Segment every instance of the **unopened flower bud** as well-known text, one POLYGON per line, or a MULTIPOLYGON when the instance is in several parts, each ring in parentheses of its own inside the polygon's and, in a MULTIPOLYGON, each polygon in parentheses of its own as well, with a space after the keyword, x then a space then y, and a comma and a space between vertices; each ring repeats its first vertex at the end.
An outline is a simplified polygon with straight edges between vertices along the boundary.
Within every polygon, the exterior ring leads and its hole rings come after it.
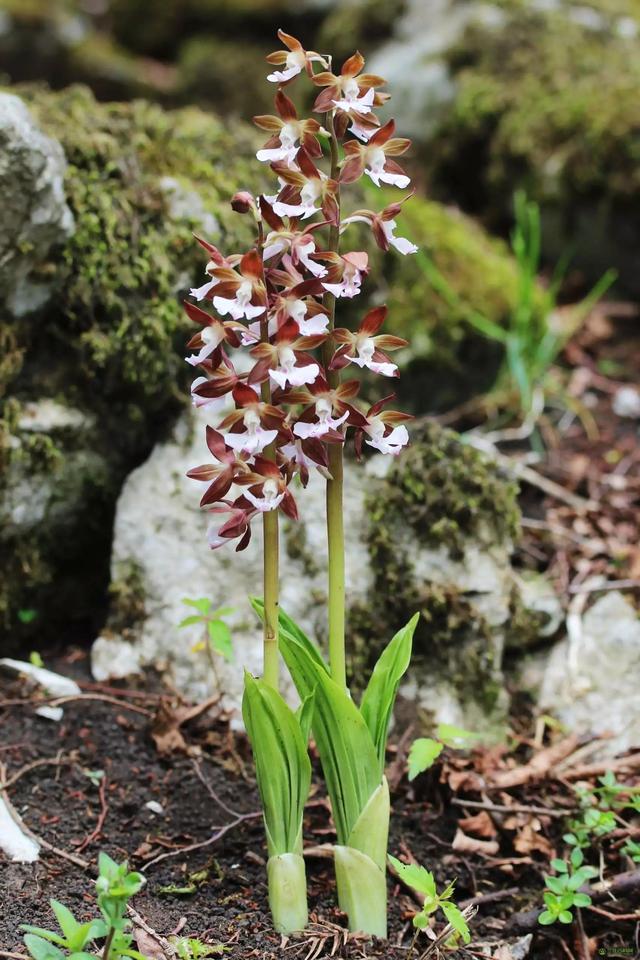
POLYGON ((234 211, 241 214, 246 214, 255 209, 255 204, 253 196, 247 191, 239 191, 232 197, 231 206, 234 211))

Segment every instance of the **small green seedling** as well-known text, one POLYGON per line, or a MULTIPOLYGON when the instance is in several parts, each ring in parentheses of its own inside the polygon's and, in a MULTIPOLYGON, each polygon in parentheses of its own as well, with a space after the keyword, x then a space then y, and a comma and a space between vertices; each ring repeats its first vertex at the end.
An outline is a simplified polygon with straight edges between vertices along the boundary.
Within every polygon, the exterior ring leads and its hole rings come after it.
POLYGON ((441 893, 437 892, 435 880, 432 874, 423 867, 416 864, 404 864, 393 856, 389 856, 389 860, 399 878, 408 886, 424 897, 423 908, 413 917, 413 924, 416 930, 408 956, 410 957, 419 933, 430 926, 430 918, 440 909, 452 930, 452 936, 456 939, 461 938, 465 944, 470 942, 470 934, 468 925, 464 915, 451 899, 454 889, 454 882, 449 883, 441 893))
POLYGON ((436 729, 436 739, 428 738, 418 738, 413 742, 409 752, 408 763, 408 781, 414 780, 417 776, 433 766, 445 746, 449 746, 453 748, 462 749, 471 742, 478 739, 480 735, 449 724, 440 723, 436 729))
POLYGON ((102 852, 99 856, 99 875, 96 881, 97 904, 102 917, 83 923, 77 921, 69 909, 57 901, 51 899, 50 906, 56 917, 61 933, 23 924, 21 929, 25 931, 24 943, 33 960, 95 960, 95 954, 86 948, 96 940, 103 939, 102 960, 118 960, 125 957, 135 960, 146 960, 143 955, 131 947, 133 937, 129 931, 130 923, 125 917, 128 900, 142 888, 146 880, 138 873, 129 872, 127 862, 118 864, 102 852))
POLYGON ((225 953, 230 952, 230 948, 218 943, 212 944, 203 942, 197 938, 173 937, 168 938, 179 960, 202 960, 210 957, 221 956, 225 953))
POLYGON ((551 860, 551 866, 556 872, 555 876, 545 875, 546 888, 543 896, 546 909, 539 915, 538 922, 542 925, 550 925, 558 921, 564 924, 569 924, 573 922, 572 908, 588 907, 591 903, 591 898, 588 894, 579 892, 579 888, 585 884, 588 880, 598 875, 597 869, 591 866, 583 865, 584 856, 580 847, 574 847, 571 853, 569 862, 558 859, 551 860))
POLYGON ((222 618, 233 612, 234 608, 230 607, 222 607, 212 610, 212 601, 206 598, 193 599, 184 598, 182 602, 187 605, 196 609, 198 613, 187 617, 180 622, 179 629, 197 624, 204 627, 204 637, 191 648, 195 652, 205 651, 209 659, 215 673, 215 666, 214 655, 219 655, 229 662, 233 662, 233 643, 230 628, 222 618))

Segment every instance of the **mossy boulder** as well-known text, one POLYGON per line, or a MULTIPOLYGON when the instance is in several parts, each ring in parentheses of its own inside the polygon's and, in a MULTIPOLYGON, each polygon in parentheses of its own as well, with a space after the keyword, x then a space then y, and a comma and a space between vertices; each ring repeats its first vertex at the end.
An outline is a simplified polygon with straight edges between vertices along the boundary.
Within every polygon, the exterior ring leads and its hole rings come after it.
POLYGON ((355 605, 350 611, 350 633, 354 644, 356 665, 364 660, 370 668, 387 640, 417 611, 422 614, 414 638, 413 682, 408 691, 431 713, 452 722, 500 723, 507 705, 502 668, 504 650, 536 637, 541 626, 540 616, 526 609, 509 559, 520 531, 516 484, 503 475, 486 457, 464 443, 453 433, 430 422, 414 434, 412 445, 392 466, 386 475, 367 487, 368 543, 373 587, 365 602, 355 605))
POLYGON ((28 476, 42 508, 36 525, 15 523, 3 526, 0 627, 7 643, 22 635, 45 638, 91 609, 90 624, 100 613, 106 590, 110 530, 115 500, 125 474, 146 457, 159 436, 170 427, 186 399, 188 375, 181 358, 188 328, 179 302, 190 285, 202 277, 204 259, 191 233, 195 230, 231 249, 249 240, 245 221, 231 212, 228 201, 237 183, 256 187, 256 169, 247 162, 255 147, 250 127, 230 125, 193 108, 170 113, 140 100, 129 104, 98 104, 87 88, 74 87, 58 93, 32 88, 15 88, 42 132, 60 141, 67 161, 63 184, 74 231, 60 229, 57 242, 44 249, 29 276, 32 282, 55 279, 55 295, 45 307, 38 297, 17 316, 7 291, 0 307, 0 338, 5 348, 2 366, 4 399, 0 407, 3 509, 11 518, 15 498, 28 476), (74 432, 38 417, 25 427, 25 410, 47 398, 81 416, 85 425, 74 432), (83 604, 70 604, 68 585, 84 591, 83 604), (24 625, 17 615, 26 608, 40 613, 24 625), (63 500, 68 504, 61 529, 59 522, 63 500), (54 498, 45 493, 51 481, 57 487, 54 498))
POLYGON ((523 188, 543 206, 544 250, 553 259, 572 246, 576 262, 592 280, 612 265, 619 269, 623 287, 634 295, 640 293, 636 264, 640 235, 640 5, 634 0, 576 4, 567 0, 546 6, 508 0, 494 5, 501 18, 493 24, 471 24, 443 58, 455 95, 438 128, 428 138, 424 153, 438 194, 454 198, 470 211, 481 214, 492 227, 502 229, 510 222, 512 198, 515 188, 523 188))

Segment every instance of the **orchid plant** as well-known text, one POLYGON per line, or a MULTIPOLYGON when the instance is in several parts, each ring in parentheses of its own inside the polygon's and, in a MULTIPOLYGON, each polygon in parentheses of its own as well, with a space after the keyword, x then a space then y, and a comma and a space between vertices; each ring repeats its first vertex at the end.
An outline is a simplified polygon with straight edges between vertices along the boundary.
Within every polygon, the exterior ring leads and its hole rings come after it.
POLYGON ((393 638, 377 663, 359 708, 347 689, 345 662, 345 572, 343 514, 343 451, 350 436, 359 459, 365 446, 395 457, 408 442, 407 415, 388 408, 393 393, 369 406, 359 400, 360 382, 349 373, 366 369, 377 376, 396 378, 399 370, 388 354, 405 346, 406 340, 382 332, 387 309, 380 305, 368 311, 354 331, 335 323, 336 302, 357 297, 369 270, 368 254, 349 245, 352 224, 366 225, 380 249, 410 255, 418 249, 396 233, 396 221, 407 195, 377 211, 357 208, 344 215, 344 189, 366 175, 374 184, 407 188, 410 179, 395 159, 407 151, 411 141, 396 137, 392 119, 382 124, 374 110, 388 100, 383 78, 364 72, 364 57, 355 52, 335 74, 330 56, 304 49, 298 40, 279 30, 283 47, 267 57, 274 69, 267 79, 276 86, 274 114, 253 118, 269 136, 256 158, 271 167, 277 184, 272 195, 234 194, 232 208, 254 219, 256 240, 250 250, 223 255, 211 242, 197 238, 209 257, 206 282, 192 290, 185 312, 199 328, 189 342, 187 362, 199 370, 191 389, 193 404, 217 420, 206 427, 206 441, 213 460, 188 472, 190 477, 206 485, 200 504, 211 516, 207 542, 213 550, 235 543, 237 551, 248 547, 254 522, 262 520, 264 563, 263 599, 252 601, 264 624, 264 668, 261 680, 246 674, 243 715, 254 754, 267 838, 269 896, 275 927, 285 934, 303 928, 307 921, 305 866, 302 855, 302 819, 311 773, 306 743, 311 732, 318 747, 331 800, 338 842, 334 849, 339 901, 352 929, 386 936, 386 855, 390 797, 384 770, 387 731, 398 685, 408 665, 417 616, 393 638), (278 607, 279 514, 296 521, 298 490, 306 487, 313 472, 325 480, 328 553, 328 662, 317 647, 278 607), (303 78, 318 90, 311 118, 302 118, 286 89, 303 78), (303 702, 294 714, 278 691, 281 653, 303 702))

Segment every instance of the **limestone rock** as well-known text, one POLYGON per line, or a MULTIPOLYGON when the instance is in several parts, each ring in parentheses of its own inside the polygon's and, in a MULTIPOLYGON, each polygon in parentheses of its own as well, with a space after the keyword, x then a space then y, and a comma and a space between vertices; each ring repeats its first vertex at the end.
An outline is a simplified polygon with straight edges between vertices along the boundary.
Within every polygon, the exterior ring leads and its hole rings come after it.
POLYGON ((602 741, 599 756, 610 756, 640 744, 640 703, 638 699, 638 678, 640 674, 640 618, 631 603, 619 592, 611 591, 599 598, 583 617, 580 625, 572 630, 569 637, 555 645, 546 662, 539 699, 541 708, 555 714, 570 729, 579 734, 612 732, 613 738, 602 741))
POLYGON ((0 92, 0 208, 2 212, 2 229, 0 233, 0 311, 4 302, 5 309, 13 316, 20 317, 39 308, 47 301, 53 288, 55 276, 44 269, 52 247, 60 247, 73 231, 74 219, 65 199, 64 178, 66 163, 62 148, 57 141, 43 134, 25 104, 19 97, 0 92))

